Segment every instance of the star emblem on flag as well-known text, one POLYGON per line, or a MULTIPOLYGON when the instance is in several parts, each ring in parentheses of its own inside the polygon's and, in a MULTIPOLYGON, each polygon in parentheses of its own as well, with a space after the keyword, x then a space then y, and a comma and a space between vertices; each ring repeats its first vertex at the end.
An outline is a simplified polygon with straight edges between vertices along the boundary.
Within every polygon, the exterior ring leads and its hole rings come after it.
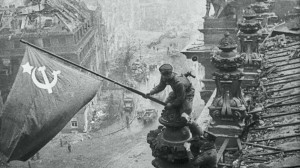
POLYGON ((31 74, 31 71, 33 68, 34 67, 30 65, 28 61, 26 64, 22 65, 23 71, 23 73, 27 73, 26 72, 30 74, 31 74))

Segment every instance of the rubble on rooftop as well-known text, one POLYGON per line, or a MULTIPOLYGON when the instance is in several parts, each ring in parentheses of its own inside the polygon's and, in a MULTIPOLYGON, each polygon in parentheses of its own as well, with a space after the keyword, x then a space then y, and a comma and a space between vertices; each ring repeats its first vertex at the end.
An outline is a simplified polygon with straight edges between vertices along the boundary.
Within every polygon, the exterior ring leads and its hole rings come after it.
POLYGON ((33 4, 31 3, 27 6, 22 6, 16 7, 11 5, 10 8, 0 8, 0 34, 10 33, 8 34, 14 33, 18 34, 19 33, 35 32, 38 28, 39 31, 54 32, 58 31, 73 32, 78 26, 82 25, 85 21, 90 19, 90 15, 89 11, 86 6, 83 2, 79 2, 75 0, 48 0, 40 2, 42 3, 38 4, 33 4))
POLYGON ((259 167, 263 166, 272 168, 283 167, 299 167, 300 163, 299 157, 300 145, 299 139, 300 107, 300 102, 299 91, 300 86, 299 79, 299 61, 300 59, 298 51, 300 49, 299 36, 290 35, 289 33, 281 32, 282 34, 267 39, 262 49, 265 47, 264 57, 266 60, 264 67, 276 67, 276 69, 267 75, 267 79, 262 83, 261 87, 263 87, 267 95, 266 100, 264 103, 264 110, 255 114, 259 119, 254 128, 250 128, 248 136, 248 144, 252 144, 245 147, 242 157, 241 167, 259 167), (271 49, 266 46, 266 44, 272 44, 273 48, 271 49))

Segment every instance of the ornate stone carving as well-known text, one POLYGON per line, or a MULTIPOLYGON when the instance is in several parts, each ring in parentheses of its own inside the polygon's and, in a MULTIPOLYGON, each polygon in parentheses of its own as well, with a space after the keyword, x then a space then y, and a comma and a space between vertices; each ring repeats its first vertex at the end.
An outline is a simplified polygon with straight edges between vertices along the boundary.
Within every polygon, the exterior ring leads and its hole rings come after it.
POLYGON ((256 16, 256 14, 254 10, 249 6, 244 10, 243 16, 246 20, 250 20, 255 18, 256 16))
POLYGON ((177 109, 172 109, 168 110, 163 110, 161 117, 160 116, 159 121, 163 126, 159 126, 158 129, 149 132, 147 136, 147 143, 149 143, 152 151, 153 156, 167 161, 168 162, 173 162, 177 161, 184 162, 188 162, 187 154, 185 149, 183 145, 184 143, 192 138, 191 134, 188 127, 186 125, 186 121, 182 119, 180 114, 177 109))
POLYGON ((256 18, 256 14, 254 10, 250 7, 248 7, 248 8, 244 10, 244 15, 243 13, 244 20, 240 23, 238 23, 238 27, 240 31, 238 34, 239 39, 240 37, 240 42, 242 46, 241 51, 242 52, 241 57, 243 59, 243 63, 244 67, 252 67, 259 68, 261 65, 262 60, 256 52, 258 51, 258 40, 259 42, 261 36, 258 32, 262 27, 260 23, 254 18, 256 18))
POLYGON ((235 48, 236 50, 237 45, 236 41, 230 36, 229 32, 227 32, 224 34, 224 38, 221 39, 219 43, 218 48, 225 52, 225 53, 229 53, 229 52, 234 50, 235 48))
POLYGON ((243 73, 239 71, 233 71, 228 73, 219 71, 214 73, 216 83, 217 87, 217 92, 216 97, 213 101, 211 106, 209 107, 210 113, 210 114, 214 120, 218 122, 223 121, 228 121, 237 122, 238 124, 242 123, 242 122, 246 115, 246 110, 241 92, 240 86, 242 77, 243 77, 243 73))
POLYGON ((185 149, 183 145, 183 143, 190 139, 191 139, 192 135, 191 135, 189 130, 187 127, 183 127, 180 129, 176 129, 169 127, 165 127, 167 128, 159 128, 155 130, 149 132, 147 136, 147 143, 149 143, 152 150, 152 155, 161 159, 165 160, 169 162, 174 162, 179 160, 184 161, 188 161, 187 154, 185 149), (174 142, 176 141, 177 143, 174 142))
POLYGON ((244 33, 249 34, 256 33, 261 27, 260 23, 258 21, 256 22, 246 22, 248 21, 244 22, 238 23, 238 26, 239 30, 243 32, 244 33))
POLYGON ((257 68, 261 67, 262 63, 262 60, 257 53, 243 53, 242 52, 241 57, 243 60, 243 65, 257 67, 257 68))
POLYGON ((243 125, 243 122, 246 115, 246 110, 241 91, 240 87, 242 78, 244 74, 237 69, 242 64, 243 60, 234 50, 237 46, 235 40, 228 35, 226 32, 224 38, 220 40, 220 42, 218 46, 222 51, 213 55, 212 60, 213 65, 214 65, 220 70, 213 74, 217 89, 216 97, 214 99, 210 107, 209 108, 210 114, 213 119, 216 123, 220 123, 225 121, 235 123, 241 126, 243 125))
POLYGON ((234 51, 229 53, 221 53, 217 54, 212 57, 212 64, 217 68, 225 71, 228 70, 234 70, 241 66, 243 60, 239 55, 235 55, 234 51))
POLYGON ((177 113, 175 109, 170 109, 172 110, 163 110, 160 119, 159 117, 159 122, 162 124, 166 126, 175 127, 181 127, 185 126, 186 122, 186 121, 183 120, 178 111, 177 113))
POLYGON ((244 20, 242 22, 238 23, 238 27, 240 31, 246 34, 251 34, 256 33, 260 28, 261 30, 261 25, 258 20, 255 19, 257 15, 256 14, 254 10, 250 7, 249 7, 245 9, 243 15, 244 20))
POLYGON ((241 65, 243 60, 241 58, 237 53, 232 50, 236 49, 237 45, 235 41, 232 37, 230 37, 228 32, 227 31, 224 35, 224 38, 221 39, 219 43, 218 48, 222 50, 221 52, 216 52, 211 59, 213 65, 217 68, 224 71, 231 71, 237 69, 241 65))
POLYGON ((263 2, 256 2, 258 3, 251 4, 251 8, 257 13, 259 14, 264 13, 271 12, 271 8, 270 10, 271 4, 263 2))

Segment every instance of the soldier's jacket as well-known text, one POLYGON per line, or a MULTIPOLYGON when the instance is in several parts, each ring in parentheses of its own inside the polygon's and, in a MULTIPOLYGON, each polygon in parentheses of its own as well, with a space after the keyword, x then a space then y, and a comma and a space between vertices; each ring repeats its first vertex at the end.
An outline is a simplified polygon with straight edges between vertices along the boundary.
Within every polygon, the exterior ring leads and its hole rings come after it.
POLYGON ((194 153, 199 153, 200 150, 200 153, 204 151, 212 149, 216 149, 216 147, 214 143, 215 142, 210 142, 207 140, 203 138, 198 138, 192 141, 191 142, 191 151, 194 153))
POLYGON ((199 139, 201 140, 193 141, 191 144, 191 151, 188 151, 187 153, 189 158, 191 162, 195 167, 208 168, 217 168, 217 153, 215 145, 213 142, 210 142, 204 139, 199 139))
POLYGON ((195 157, 191 162, 195 167, 206 168, 217 168, 217 153, 216 149, 212 149, 205 151, 196 156, 195 157))
POLYGON ((179 75, 173 72, 174 76, 171 80, 167 81, 162 78, 160 79, 160 83, 154 88, 150 91, 150 94, 154 94, 158 93, 162 91, 166 88, 167 85, 170 85, 176 97, 171 103, 173 106, 177 106, 181 105, 184 100, 188 97, 193 97, 194 95, 194 89, 190 81, 183 75, 179 75))

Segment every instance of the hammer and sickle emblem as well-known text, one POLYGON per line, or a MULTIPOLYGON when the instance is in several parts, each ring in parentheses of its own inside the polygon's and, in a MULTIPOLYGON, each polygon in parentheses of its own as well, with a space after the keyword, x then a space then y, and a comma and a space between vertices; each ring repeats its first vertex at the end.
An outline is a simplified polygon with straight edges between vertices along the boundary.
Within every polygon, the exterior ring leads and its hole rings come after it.
POLYGON ((35 67, 32 73, 32 79, 35 85, 40 88, 42 89, 46 89, 50 95, 52 92, 52 86, 53 88, 56 84, 58 80, 57 76, 62 72, 60 71, 53 71, 52 74, 54 77, 54 78, 51 83, 50 83, 48 78, 45 72, 46 68, 45 66, 41 66, 43 67, 39 67, 38 70, 39 71, 41 72, 45 83, 41 83, 37 80, 35 75, 37 67, 36 69, 35 67))

